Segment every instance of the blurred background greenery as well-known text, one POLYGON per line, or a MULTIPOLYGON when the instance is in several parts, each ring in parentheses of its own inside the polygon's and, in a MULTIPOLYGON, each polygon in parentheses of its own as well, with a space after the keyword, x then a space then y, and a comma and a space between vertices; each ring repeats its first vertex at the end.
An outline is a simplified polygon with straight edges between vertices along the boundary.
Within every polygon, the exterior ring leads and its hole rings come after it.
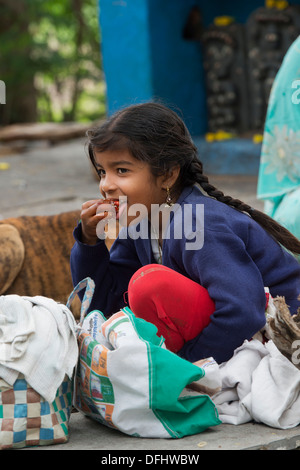
POLYGON ((98 0, 0 0, 0 79, 6 83, 6 105, 1 107, 0 125, 29 122, 90 122, 103 117, 105 113, 105 85, 102 68, 100 49, 100 35, 98 19, 98 0))

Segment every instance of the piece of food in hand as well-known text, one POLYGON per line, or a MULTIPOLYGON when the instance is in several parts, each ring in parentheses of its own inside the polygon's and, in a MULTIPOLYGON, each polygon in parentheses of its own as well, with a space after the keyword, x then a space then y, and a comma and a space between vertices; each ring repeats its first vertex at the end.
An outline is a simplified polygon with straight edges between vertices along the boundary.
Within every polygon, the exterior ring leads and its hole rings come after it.
POLYGON ((116 211, 117 214, 119 210, 119 200, 113 200, 113 201, 112 203, 116 211))
POLYGON ((107 217, 109 213, 117 215, 119 210, 119 200, 115 199, 101 199, 99 202, 96 213, 101 216, 107 217))

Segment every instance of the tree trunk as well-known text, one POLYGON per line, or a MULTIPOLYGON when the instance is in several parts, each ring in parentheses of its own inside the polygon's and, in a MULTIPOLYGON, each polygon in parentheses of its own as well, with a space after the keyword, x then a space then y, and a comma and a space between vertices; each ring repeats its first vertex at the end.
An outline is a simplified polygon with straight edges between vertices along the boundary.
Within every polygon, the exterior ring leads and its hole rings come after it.
POLYGON ((34 81, 35 71, 32 63, 31 56, 33 41, 29 31, 30 17, 30 2, 25 0, 0 0, 0 33, 2 45, 0 52, 0 79, 4 81, 6 86, 6 105, 1 105, 0 112, 0 125, 5 125, 13 123, 32 122, 37 121, 37 96, 34 81))

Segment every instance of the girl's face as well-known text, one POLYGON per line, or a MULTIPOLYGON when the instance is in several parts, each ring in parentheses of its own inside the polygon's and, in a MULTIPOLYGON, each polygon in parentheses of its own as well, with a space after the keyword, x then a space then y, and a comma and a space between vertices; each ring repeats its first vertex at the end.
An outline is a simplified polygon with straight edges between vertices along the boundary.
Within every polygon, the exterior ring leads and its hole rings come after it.
MULTIPOLYGON (((129 216, 128 211, 133 204, 142 204, 147 212, 149 219, 150 217, 152 204, 164 204, 166 197, 166 184, 163 189, 164 176, 155 177, 151 172, 150 167, 147 163, 136 159, 126 150, 116 151, 94 152, 95 160, 95 166, 100 178, 99 188, 102 196, 107 199, 117 199, 125 195, 127 199, 127 224, 134 220, 139 214, 129 216)), ((124 211, 125 207, 120 207, 120 215, 124 211)))

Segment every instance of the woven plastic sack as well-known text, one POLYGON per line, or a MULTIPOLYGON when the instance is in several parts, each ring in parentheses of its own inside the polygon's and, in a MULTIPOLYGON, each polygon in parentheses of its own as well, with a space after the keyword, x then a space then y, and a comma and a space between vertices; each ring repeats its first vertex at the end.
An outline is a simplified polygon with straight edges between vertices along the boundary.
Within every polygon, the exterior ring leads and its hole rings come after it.
MULTIPOLYGON (((64 443, 68 441, 69 435, 68 427, 72 406, 73 380, 68 372, 59 382, 60 383, 55 396, 55 392, 50 394, 56 397, 52 401, 48 401, 33 388, 27 381, 22 373, 19 373, 13 385, 4 380, 4 375, 0 375, 0 449, 11 449, 36 446, 41 446, 64 443)), ((16 296, 16 309, 19 296, 16 296)), ((32 304, 36 309, 35 303, 33 298, 32 304)))
POLYGON ((79 357, 74 384, 74 406, 80 411, 103 424, 133 436, 157 438, 180 438, 184 436, 199 433, 212 426, 220 424, 216 407, 208 395, 200 394, 192 395, 185 393, 187 385, 204 377, 205 371, 164 348, 164 340, 156 335, 157 330, 154 325, 136 317, 127 306, 107 320, 100 311, 94 311, 84 317, 93 293, 93 285, 88 278, 78 285, 77 290, 87 286, 80 323, 81 329, 78 335, 79 357))
POLYGON ((68 424, 70 416, 72 404, 72 382, 67 376, 57 391, 55 400, 51 403, 47 402, 34 390, 30 387, 21 373, 12 387, 0 378, 0 450, 35 446, 39 446, 66 443, 68 440, 68 424))

